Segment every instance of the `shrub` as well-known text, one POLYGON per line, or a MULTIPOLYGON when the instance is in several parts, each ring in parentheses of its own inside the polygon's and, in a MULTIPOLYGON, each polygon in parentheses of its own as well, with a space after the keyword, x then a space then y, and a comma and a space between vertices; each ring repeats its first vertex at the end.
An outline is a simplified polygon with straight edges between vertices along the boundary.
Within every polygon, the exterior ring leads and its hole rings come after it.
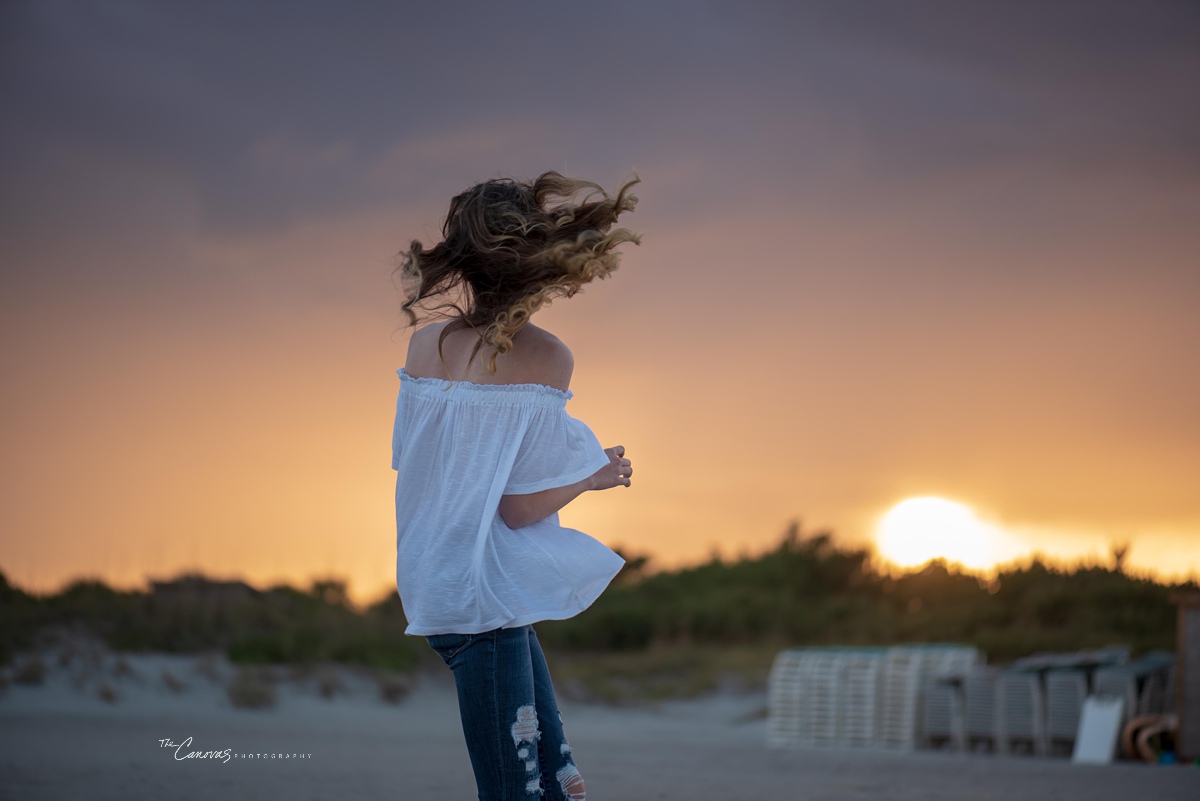
POLYGON ((233 706, 239 708, 262 708, 274 706, 276 699, 276 694, 274 684, 263 672, 253 668, 241 667, 227 686, 228 697, 233 706))
POLYGON ((220 682, 220 672, 217 667, 215 655, 210 653, 201 656, 197 659, 194 665, 194 671, 213 682, 220 682))
POLYGON ((317 684, 318 694, 323 698, 328 699, 333 698, 335 694, 343 688, 336 668, 330 667, 326 667, 318 671, 317 678, 317 684))
POLYGON ((396 704, 403 700, 412 689, 412 680, 409 676, 395 673, 381 671, 376 675, 382 699, 389 703, 396 704))
POLYGON ((187 687, 181 680, 174 676, 171 672, 164 670, 162 673, 162 683, 171 691, 177 693, 184 691, 187 687))
POLYGON ((38 654, 32 654, 25 659, 17 669, 14 676, 14 681, 23 684, 34 684, 39 685, 43 683, 46 675, 46 667, 38 654))

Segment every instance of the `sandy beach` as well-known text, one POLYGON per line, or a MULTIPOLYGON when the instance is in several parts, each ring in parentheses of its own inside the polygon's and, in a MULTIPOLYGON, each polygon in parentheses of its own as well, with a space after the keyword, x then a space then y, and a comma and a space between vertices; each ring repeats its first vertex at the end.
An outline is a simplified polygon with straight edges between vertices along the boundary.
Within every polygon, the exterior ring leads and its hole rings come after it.
MULTIPOLYGON (((194 656, 128 655, 115 676, 109 654, 106 669, 94 675, 50 662, 42 685, 11 683, 0 693, 0 798, 24 801, 59 799, 256 799, 278 797, 291 800, 380 799, 459 801, 476 797, 448 670, 418 673, 406 697, 394 704, 381 701, 378 682, 365 672, 337 668, 331 698, 321 697, 319 675, 304 677, 280 669, 274 707, 243 710, 232 705, 224 689, 235 669, 220 657, 205 661, 194 656), (225 751, 230 758, 176 759, 190 751, 225 751), (100 697, 104 682, 116 693, 110 701, 100 697)), ((775 751, 765 747, 764 693, 722 694, 640 708, 561 702, 567 732, 591 799, 843 799, 1155 799, 1189 801, 1200 798, 1200 768, 1123 763, 1106 766, 1076 766, 1063 759, 938 752, 894 753, 842 750, 775 751)))

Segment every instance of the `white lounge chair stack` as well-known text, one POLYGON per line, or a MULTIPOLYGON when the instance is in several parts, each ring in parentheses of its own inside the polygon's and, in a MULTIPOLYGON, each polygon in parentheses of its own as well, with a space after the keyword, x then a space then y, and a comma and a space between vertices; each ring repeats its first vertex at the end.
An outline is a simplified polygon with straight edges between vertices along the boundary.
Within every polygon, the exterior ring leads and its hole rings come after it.
POLYGON ((768 679, 768 744, 776 747, 833 745, 855 747, 916 748, 920 734, 918 718, 927 677, 960 670, 981 660, 981 653, 967 645, 918 645, 887 648, 799 648, 786 650, 777 655, 768 679))
POLYGON ((1046 737, 1048 750, 1053 751, 1056 745, 1073 745, 1077 735, 1079 722, 1084 702, 1088 694, 1088 679, 1085 671, 1076 669, 1058 669, 1048 671, 1045 676, 1046 716, 1046 737))
POLYGON ((837 744, 854 747, 870 746, 875 744, 878 733, 878 718, 880 709, 881 678, 886 655, 874 651, 849 651, 844 656, 839 674, 842 690, 838 719, 837 744))
POLYGON ((887 650, 882 680, 882 699, 879 718, 879 743, 884 746, 910 749, 916 747, 917 729, 915 725, 919 700, 923 689, 921 685, 927 674, 928 656, 915 648, 894 647, 887 650))
POLYGON ((1126 720, 1133 715, 1169 713, 1174 703, 1174 655, 1166 652, 1151 652, 1132 663, 1127 662, 1127 649, 1115 648, 1069 653, 1040 653, 1018 660, 1003 670, 983 664, 983 655, 970 645, 918 644, 881 648, 794 647, 777 655, 768 679, 767 741, 770 746, 833 746, 913 749, 920 745, 973 749, 981 743, 1002 754, 1024 747, 1038 756, 1048 755, 1074 745, 1085 700, 1089 694, 1122 697, 1126 720))
POLYGON ((802 742, 808 734, 807 723, 804 719, 805 705, 812 688, 806 686, 806 655, 799 649, 789 649, 778 654, 773 662, 768 678, 767 702, 768 706, 767 742, 770 747, 781 747, 802 742))
POLYGON ((996 748, 996 689, 999 670, 993 667, 979 666, 969 672, 964 678, 964 702, 966 741, 968 749, 981 742, 992 748, 996 748))
POLYGON ((808 722, 812 745, 835 745, 838 740, 838 727, 843 687, 841 680, 843 657, 839 652, 815 653, 808 663, 808 686, 811 692, 804 707, 805 712, 804 719, 808 722))
POLYGON ((961 686, 942 682, 931 677, 926 682, 923 692, 922 714, 920 724, 920 745, 927 747, 937 747, 949 743, 959 750, 965 749, 965 730, 963 726, 962 697, 961 686))
POLYGON ((840 677, 845 657, 841 649, 828 648, 798 649, 785 650, 777 655, 768 678, 768 715, 767 736, 768 744, 777 747, 792 745, 815 746, 836 744, 839 739, 839 716, 843 689, 840 677))
POLYGON ((1040 678, 1036 673, 1010 670, 1001 673, 996 688, 996 749, 1002 753, 1009 752, 1016 742, 1029 743, 1034 754, 1043 755, 1047 754, 1047 743, 1045 735, 1045 722, 1044 701, 1040 678))
MULTIPOLYGON (((924 705, 925 693, 935 679, 960 678, 983 659, 981 652, 970 646, 950 644, 899 645, 888 649, 884 672, 884 691, 878 741, 879 745, 911 750, 917 746, 924 736, 920 712, 924 705)), ((952 722, 952 734, 961 741, 961 726, 952 722)), ((952 721, 962 720, 957 712, 952 721)))

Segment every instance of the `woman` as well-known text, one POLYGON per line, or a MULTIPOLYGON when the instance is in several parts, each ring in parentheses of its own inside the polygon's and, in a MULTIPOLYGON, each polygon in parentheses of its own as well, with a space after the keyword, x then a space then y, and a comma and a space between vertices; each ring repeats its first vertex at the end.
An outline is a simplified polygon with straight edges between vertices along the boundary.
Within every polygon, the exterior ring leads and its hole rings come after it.
POLYGON ((556 297, 571 297, 588 281, 608 276, 618 265, 617 244, 640 240, 626 229, 610 230, 619 215, 637 204, 628 182, 613 198, 596 184, 547 172, 530 183, 503 179, 481 183, 453 198, 443 229, 443 241, 429 250, 414 240, 401 265, 408 296, 403 306, 411 326, 419 322, 413 308, 434 301, 450 320, 426 325, 413 333, 400 379, 393 439, 393 468, 397 470, 397 586, 412 635, 422 635, 453 671, 465 737, 481 801, 539 796, 574 801, 585 799, 585 785, 567 743, 545 659, 531 623, 570 617, 591 605, 624 564, 623 558, 590 536, 559 525, 557 511, 584 492, 631 486, 632 467, 622 445, 604 449, 589 428, 565 412, 574 362, 570 350, 552 334, 530 323, 531 315, 556 297))

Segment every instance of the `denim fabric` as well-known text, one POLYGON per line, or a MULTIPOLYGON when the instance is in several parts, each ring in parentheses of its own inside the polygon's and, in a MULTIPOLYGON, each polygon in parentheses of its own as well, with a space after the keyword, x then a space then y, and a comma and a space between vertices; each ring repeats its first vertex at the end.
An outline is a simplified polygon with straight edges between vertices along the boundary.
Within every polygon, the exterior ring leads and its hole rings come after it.
POLYGON ((583 801, 583 781, 575 765, 565 735, 546 662, 532 625, 511 628, 502 628, 475 634, 438 634, 425 637, 430 646, 454 672, 463 729, 481 801, 521 801, 542 796, 553 801, 583 801))

